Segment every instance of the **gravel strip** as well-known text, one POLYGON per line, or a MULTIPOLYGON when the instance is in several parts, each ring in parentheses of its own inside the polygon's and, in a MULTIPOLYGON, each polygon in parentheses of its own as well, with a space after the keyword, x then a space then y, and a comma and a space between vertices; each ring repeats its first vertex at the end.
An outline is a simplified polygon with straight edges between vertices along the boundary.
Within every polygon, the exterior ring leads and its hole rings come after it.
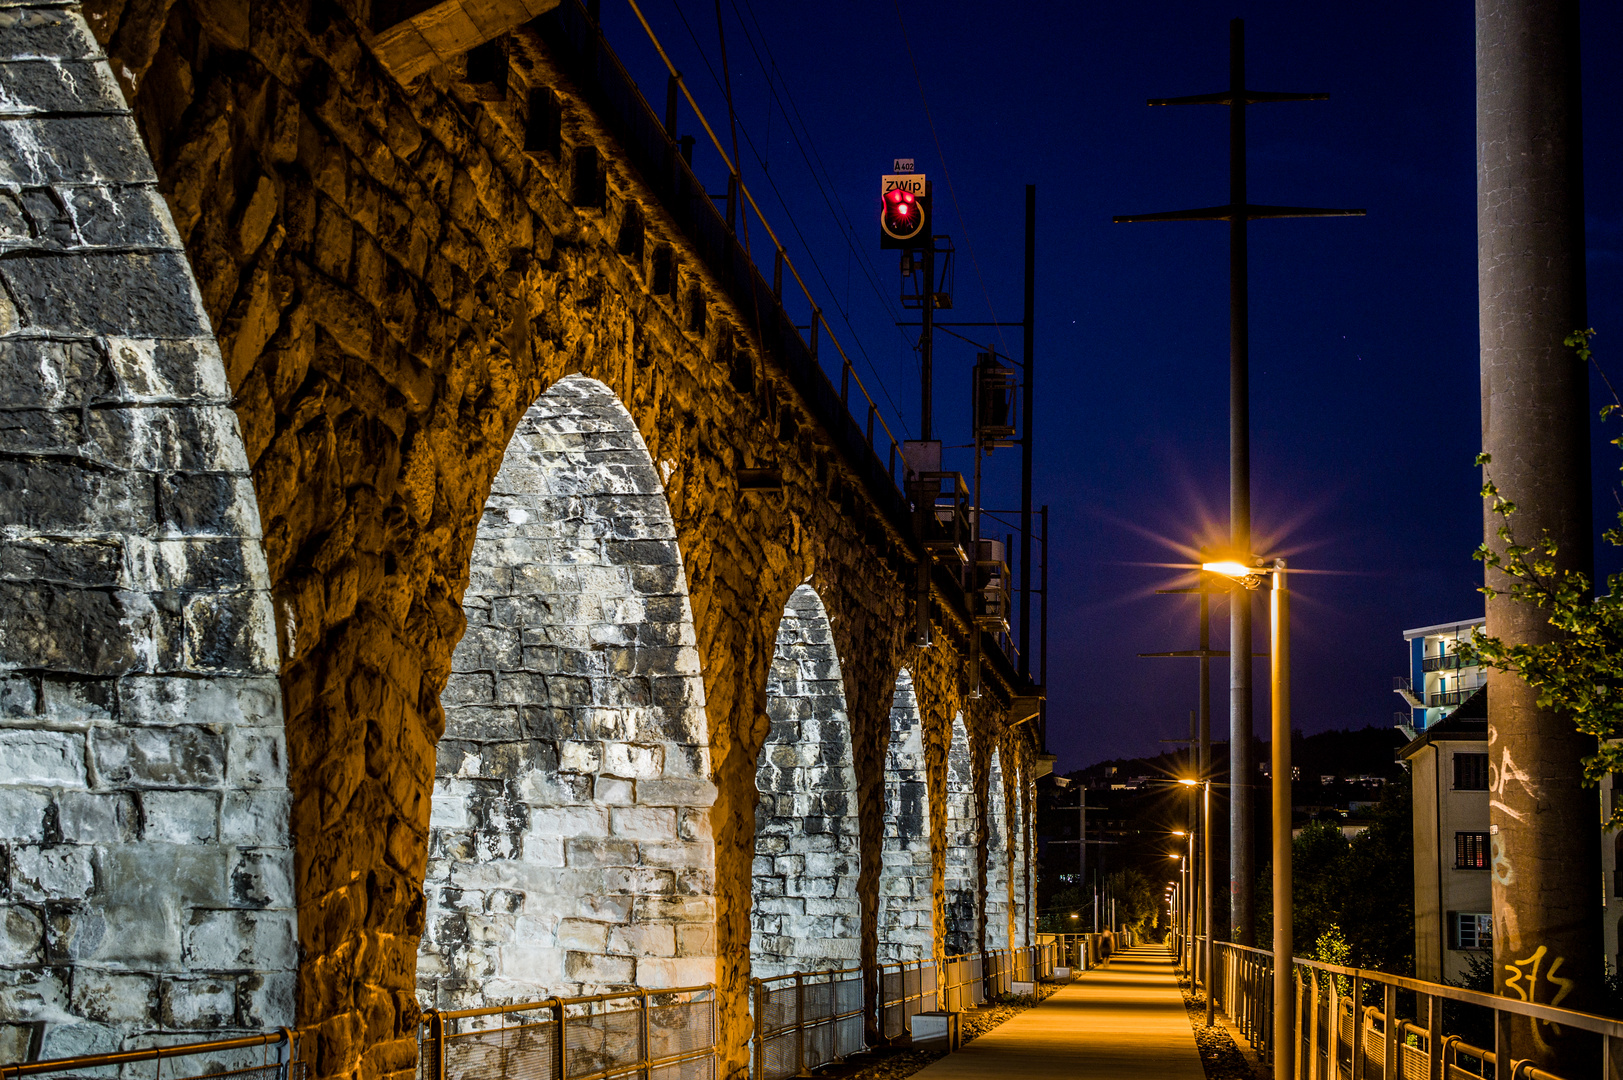
POLYGON ((1207 1080, 1257 1080, 1256 1075, 1244 1052, 1225 1028, 1220 1018, 1211 1028, 1205 1026, 1205 1001, 1185 990, 1183 996, 1187 1014, 1201 1058, 1207 1080))

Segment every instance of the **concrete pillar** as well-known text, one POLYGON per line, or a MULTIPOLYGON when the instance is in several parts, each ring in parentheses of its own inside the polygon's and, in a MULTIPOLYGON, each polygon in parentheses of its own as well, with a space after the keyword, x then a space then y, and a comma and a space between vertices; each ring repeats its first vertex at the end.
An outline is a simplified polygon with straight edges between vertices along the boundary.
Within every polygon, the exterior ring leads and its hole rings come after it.
MULTIPOLYGON (((1561 566, 1592 571, 1587 372, 1561 342, 1585 321, 1577 2, 1573 0, 1476 0, 1479 273, 1483 449, 1493 456, 1487 472, 1518 509, 1512 520, 1516 537, 1526 544, 1546 532, 1559 543, 1561 566)), ((1595 795, 1580 785, 1580 757, 1594 750, 1594 739, 1576 735, 1570 718, 1538 709, 1533 691, 1516 675, 1496 673, 1489 676, 1495 987, 1501 994, 1582 1009, 1597 1005, 1602 966, 1595 795)), ((1526 1058, 1560 1073, 1572 1051, 1550 1025, 1507 1024, 1500 1032, 1500 1062, 1526 1058)), ((1511 643, 1549 641, 1552 631, 1541 612, 1501 596, 1487 603, 1487 632, 1511 643)), ((1484 525, 1489 544, 1499 547, 1500 517, 1488 509, 1484 525)))

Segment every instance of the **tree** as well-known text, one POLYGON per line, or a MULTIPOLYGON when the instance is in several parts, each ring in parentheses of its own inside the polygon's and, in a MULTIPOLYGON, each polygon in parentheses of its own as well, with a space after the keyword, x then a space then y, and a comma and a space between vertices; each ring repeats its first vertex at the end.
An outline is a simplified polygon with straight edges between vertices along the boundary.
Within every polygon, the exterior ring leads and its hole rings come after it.
POLYGON ((1156 925, 1162 907, 1160 894, 1147 876, 1137 869, 1128 869, 1107 876, 1107 893, 1116 900, 1116 920, 1126 925, 1139 937, 1143 937, 1149 929, 1156 925))
MULTIPOLYGON (((1413 844, 1408 773, 1388 785, 1367 829, 1349 840, 1335 822, 1311 821, 1292 841, 1293 936, 1299 955, 1313 955, 1322 960, 1406 975, 1413 970, 1413 844), (1328 951, 1343 959, 1329 959, 1328 951)), ((1272 905, 1264 905, 1257 915, 1256 934, 1259 941, 1272 940, 1272 905)), ((1263 867, 1258 884, 1259 895, 1271 895, 1272 863, 1263 867)))
MULTIPOLYGON (((1497 571, 1509 579, 1506 595, 1541 609, 1560 633, 1554 641, 1541 644, 1511 644, 1479 632, 1459 649, 1463 663, 1478 664, 1521 676, 1536 692, 1539 706, 1571 717, 1577 730, 1600 740, 1596 752, 1583 759, 1585 783, 1592 786, 1609 773, 1623 772, 1623 743, 1612 742, 1623 735, 1623 572, 1607 576, 1607 593, 1595 596, 1588 574, 1556 567, 1557 545, 1546 532, 1530 544, 1518 544, 1511 528, 1516 505, 1501 495, 1491 478, 1491 457, 1484 452, 1476 460, 1486 470, 1482 494, 1502 520, 1497 533, 1507 547, 1501 556, 1484 543, 1474 555, 1490 571, 1497 571)), ((1565 341, 1585 364, 1595 362, 1589 342, 1593 329, 1573 333, 1565 341)), ((1623 548, 1623 511, 1619 512, 1619 526, 1603 533, 1606 543, 1623 548)), ((1603 420, 1623 406, 1614 389, 1613 403, 1600 410, 1603 420)), ((1623 826, 1623 809, 1614 809, 1607 828, 1623 826)), ((1485 584, 1480 591, 1490 597, 1500 595, 1497 587, 1485 584)), ((1612 445, 1623 447, 1623 437, 1611 439, 1612 445)))

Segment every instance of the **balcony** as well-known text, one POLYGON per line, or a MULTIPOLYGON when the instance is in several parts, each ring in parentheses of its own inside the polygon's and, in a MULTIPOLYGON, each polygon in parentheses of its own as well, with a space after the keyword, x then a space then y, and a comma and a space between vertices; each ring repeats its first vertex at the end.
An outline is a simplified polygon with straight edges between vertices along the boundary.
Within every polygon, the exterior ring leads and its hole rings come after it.
POLYGON ((1458 653, 1445 655, 1424 657, 1422 663, 1423 672, 1454 670, 1461 667, 1461 657, 1458 653))
POLYGON ((1428 704, 1432 707, 1443 707, 1459 705, 1483 687, 1479 684, 1430 694, 1428 704))

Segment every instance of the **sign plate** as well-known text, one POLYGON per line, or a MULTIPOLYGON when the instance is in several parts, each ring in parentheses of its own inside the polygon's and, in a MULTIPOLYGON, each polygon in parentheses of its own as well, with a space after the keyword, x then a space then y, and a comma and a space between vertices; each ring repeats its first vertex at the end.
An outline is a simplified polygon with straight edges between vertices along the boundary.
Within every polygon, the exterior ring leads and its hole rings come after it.
POLYGON ((915 159, 909 158, 897 158, 893 160, 893 173, 911 173, 915 171, 915 159))
POLYGON ((888 174, 882 176, 882 195, 894 190, 900 190, 909 192, 917 196, 921 196, 925 193, 926 181, 925 173, 907 173, 905 174, 888 174))

